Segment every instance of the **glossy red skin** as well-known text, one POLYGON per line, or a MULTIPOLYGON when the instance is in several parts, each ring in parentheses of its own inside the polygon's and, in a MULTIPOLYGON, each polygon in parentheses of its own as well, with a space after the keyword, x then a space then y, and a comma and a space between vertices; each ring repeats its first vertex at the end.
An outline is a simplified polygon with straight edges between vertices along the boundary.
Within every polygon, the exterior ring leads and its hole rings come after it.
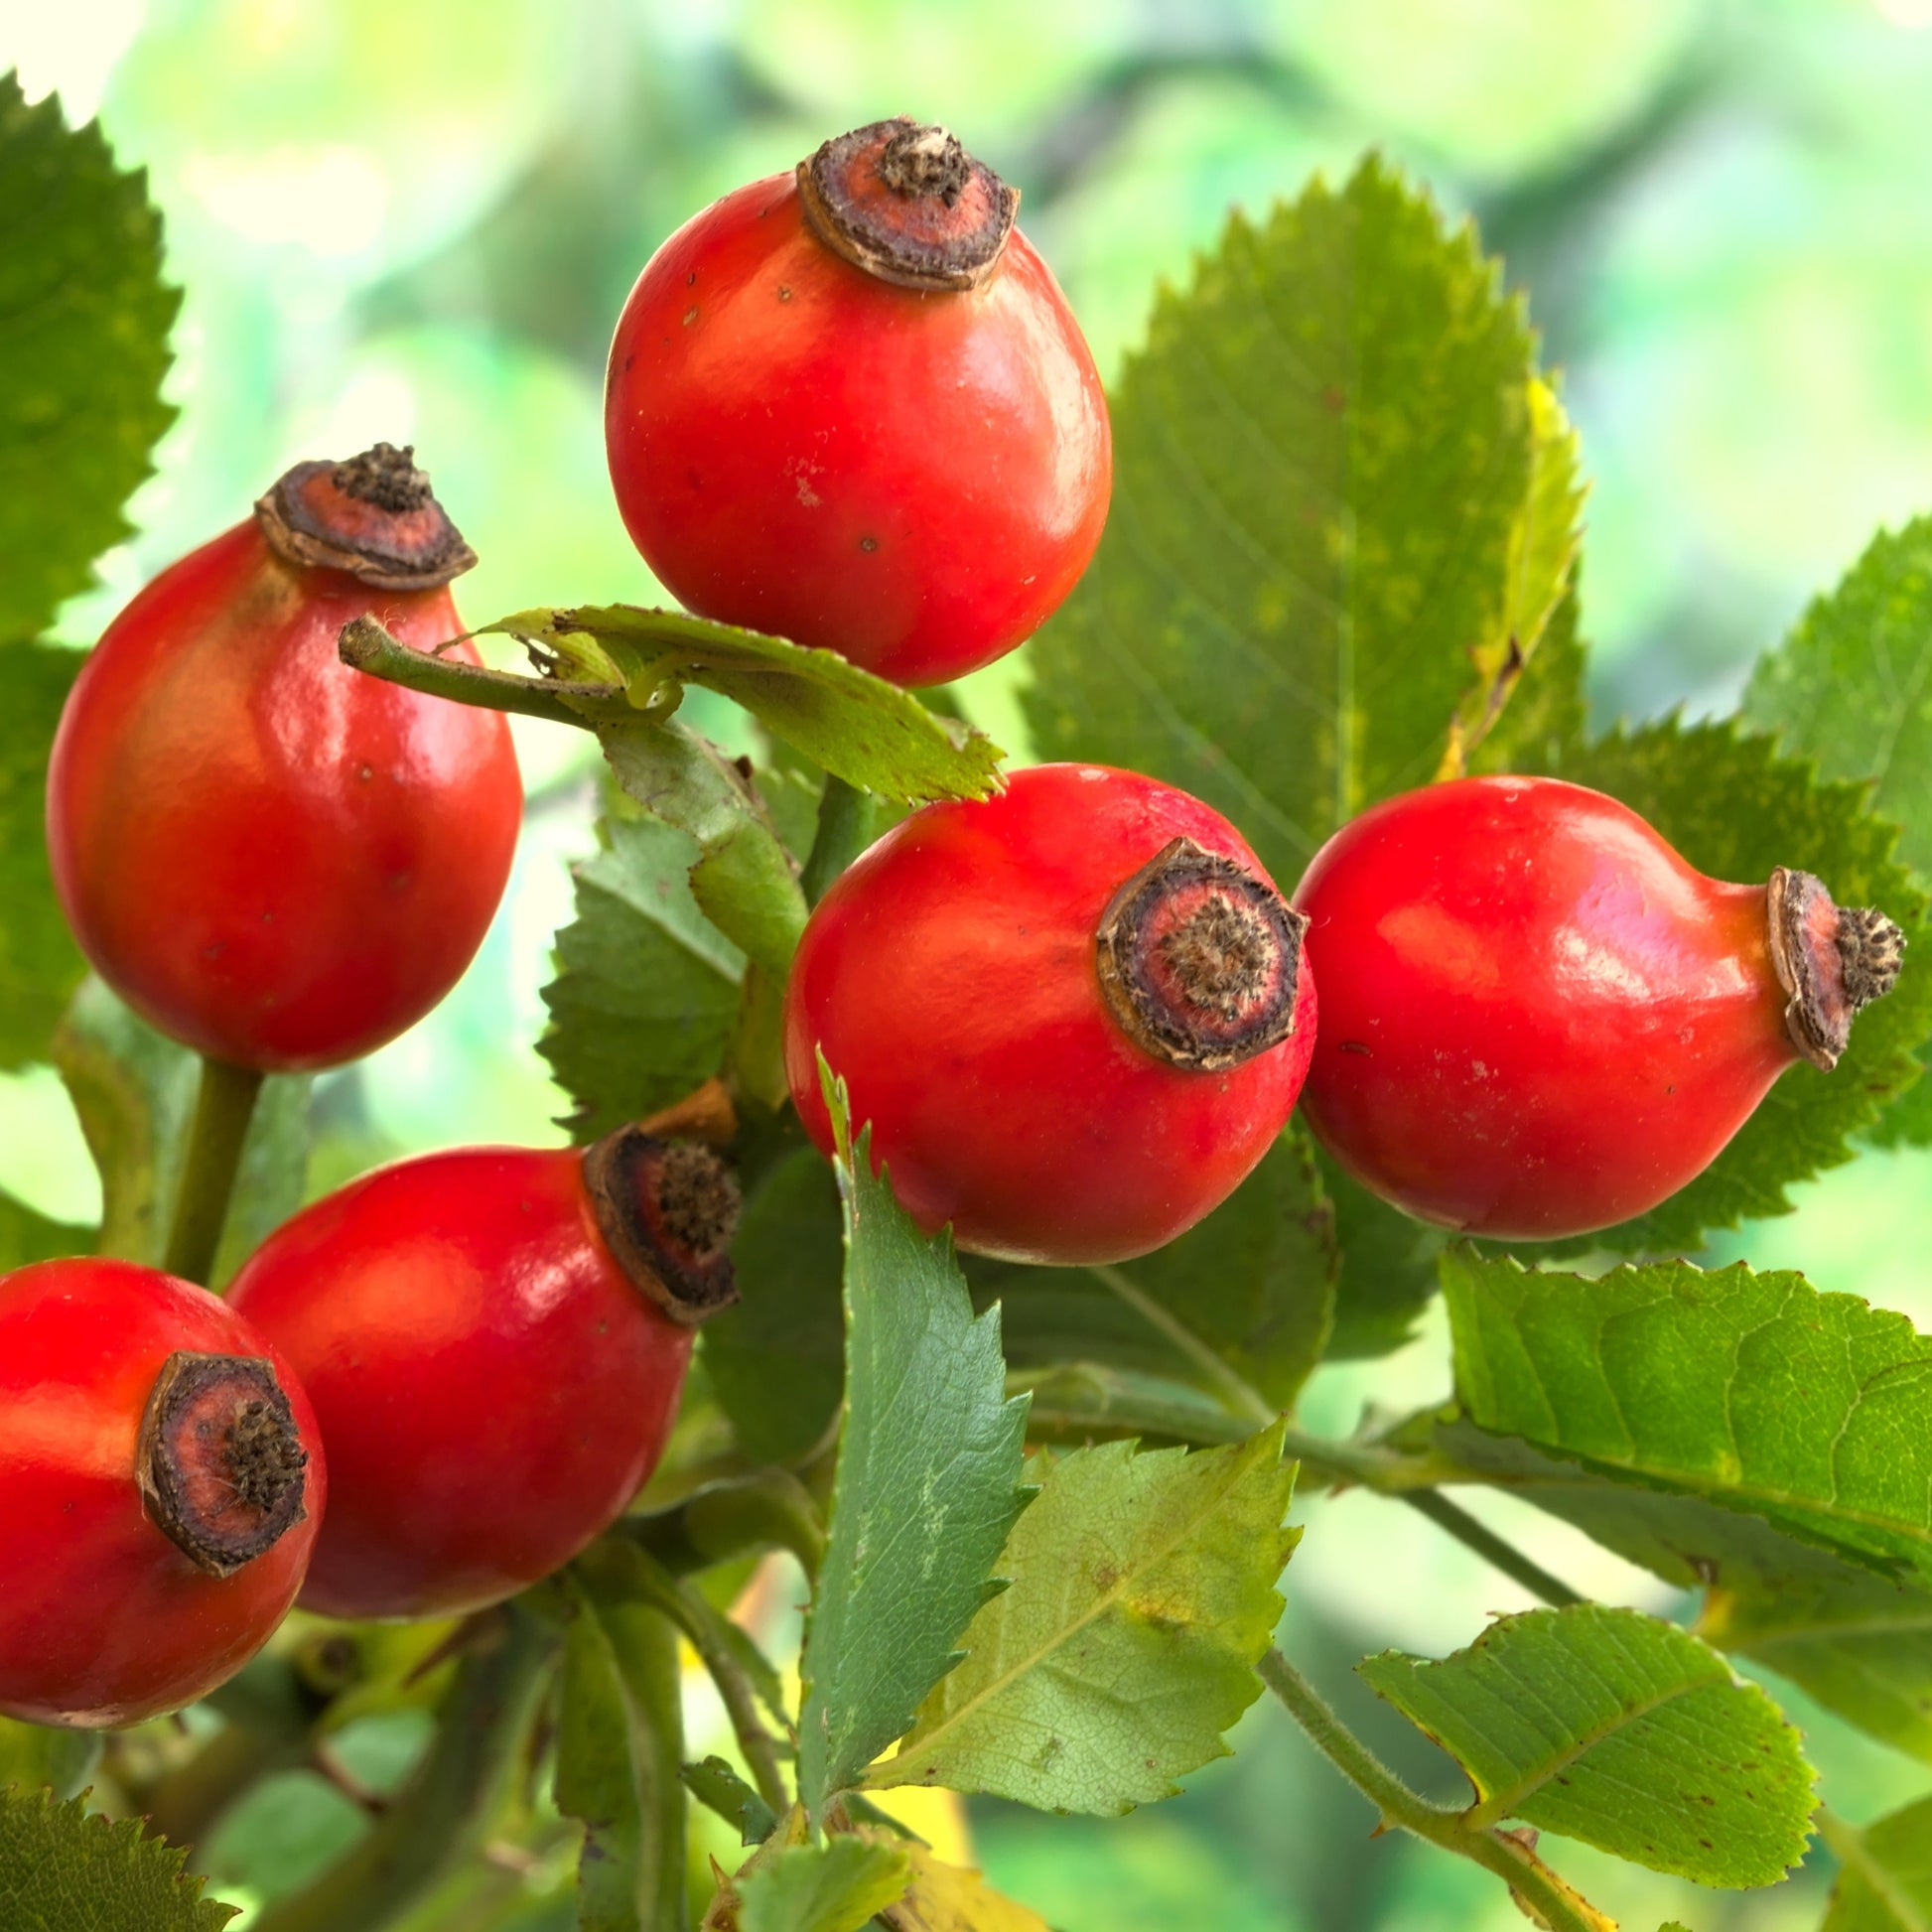
POLYGON ((659 580, 695 614, 831 648, 902 686, 944 681, 994 659, 1027 638, 1070 591, 1098 544, 1111 484, 1111 440, 1104 398, 1089 350, 1048 269, 1016 229, 993 276, 977 291, 925 294, 888 284, 838 258, 806 229, 792 176, 755 181, 691 219, 648 262, 619 320, 606 382, 606 443, 618 503, 634 542, 659 580))
POLYGON ((1096 928, 1117 888, 1177 836, 1268 876, 1234 828, 1198 800, 1138 774, 1095 765, 1053 764, 1014 772, 1006 792, 980 802, 935 804, 916 812, 862 855, 813 911, 793 964, 784 1010, 784 1050, 791 1095, 810 1137, 829 1154, 833 1132, 818 1080, 816 1050, 847 1083, 854 1129, 872 1122, 874 1163, 888 1166, 897 1197, 928 1233, 949 1221, 961 1248, 1025 1261, 1089 1265, 1125 1260, 1163 1245, 1205 1216, 1251 1172, 1285 1125, 1303 1081, 1315 1034, 1314 975, 1300 971, 1294 1030, 1287 1039, 1228 1071, 1178 1070, 1130 1040, 1104 1002, 1096 965, 1096 928))
POLYGON ((328 1479, 315 1414, 286 1360, 234 1311, 203 1289, 119 1260, 78 1259, 37 1263, 0 1281, 0 1713, 46 1725, 100 1726, 131 1724, 190 1703, 222 1683, 253 1656, 297 1595, 326 1507, 328 1479), (149 1518, 136 1481, 136 1442, 151 1390, 169 1355, 181 1349, 269 1360, 310 1459, 304 1473, 306 1515, 267 1550, 222 1580, 201 1571, 149 1518))
POLYGON ((1765 887, 1723 884, 1696 872, 1638 815, 1604 795, 1552 778, 1494 777, 1445 782, 1383 802, 1345 826, 1316 854, 1294 898, 1311 922, 1305 941, 1322 990, 1321 1024, 1304 1102, 1306 1118, 1343 1167, 1373 1191, 1418 1217, 1494 1239, 1558 1238, 1607 1226, 1649 1210, 1708 1167, 1798 1053, 1784 1026, 1785 999, 1768 956, 1765 887))
MULTIPOLYGON (((106 981, 157 1028, 205 1053, 259 1069, 298 1070, 342 1063, 386 1042, 430 1011, 457 980, 480 946, 509 876, 522 792, 504 717, 407 691, 342 665, 336 651, 340 627, 367 611, 414 646, 437 645, 464 629, 447 589, 404 593, 373 590, 341 571, 292 567, 278 559, 251 519, 162 572, 117 618, 81 670, 57 735, 48 784, 48 835, 56 888, 82 949, 106 981)), ((477 662, 468 643, 448 654, 477 662)))
POLYGON ((657 1462, 675 1416, 693 1333, 664 1316, 623 1274, 598 1232, 583 1177, 582 1151, 480 1148, 433 1154, 376 1171, 305 1209, 270 1237, 237 1274, 228 1299, 279 1345, 303 1378, 331 1446, 332 1507, 302 1598, 305 1607, 348 1618, 448 1615, 497 1601, 563 1566, 623 1511, 657 1462))

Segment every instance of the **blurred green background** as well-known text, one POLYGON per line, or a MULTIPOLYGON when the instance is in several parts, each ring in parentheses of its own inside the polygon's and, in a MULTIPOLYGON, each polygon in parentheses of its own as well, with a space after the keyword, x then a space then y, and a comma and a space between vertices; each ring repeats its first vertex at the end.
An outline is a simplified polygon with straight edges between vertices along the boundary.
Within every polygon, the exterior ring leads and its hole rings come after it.
MULTIPOLYGON (((1932 0, 70 0, 35 9, 0 7, 0 60, 150 170, 185 303, 171 392, 183 413, 132 512, 142 532, 64 615, 63 634, 83 643, 154 570, 231 521, 290 461, 412 440, 483 563, 458 590, 473 621, 536 603, 652 598, 604 482, 598 389, 611 322, 648 252, 689 213, 748 177, 786 168, 828 134, 893 111, 945 120, 1024 192, 1023 224, 1055 268, 1107 373, 1134 347, 1159 278, 1183 279, 1235 201, 1255 209, 1378 144, 1428 179, 1449 211, 1471 214, 1528 299, 1583 434, 1591 476, 1585 594, 1597 717, 1726 709, 1751 660, 1885 523, 1932 503, 1932 0)), ((1433 1932, 1522 1925, 1491 1878, 1406 1842, 1367 1845, 1365 1809, 1267 1708, 1179 1801, 1104 1825, 974 1806, 976 1850, 994 1878, 1072 1932, 1193 1927, 1433 1932)), ((595 779, 585 739, 518 721, 532 812, 505 912, 458 995, 408 1037, 321 1088, 318 1186, 394 1153, 463 1140, 554 1140, 561 1103, 534 1051, 552 929, 569 915, 568 861, 591 851, 595 779)), ((1354 1685, 1346 1666, 1386 1644, 1442 1653, 1525 1598, 1460 1549, 1373 1497, 1327 1503, 1290 1573, 1290 1641, 1375 1742, 1449 1796, 1448 1766, 1354 1685)), ((1932 1321, 1932 1155, 1871 1156, 1805 1189, 1799 1212, 1726 1241, 1721 1258, 1787 1266, 1932 1321)), ((1826 1864, 1768 1895, 1705 1894, 1566 1849, 1558 1863, 1628 1925, 1680 1915, 1699 1932, 1815 1924, 1826 1864)), ((91 1170, 54 1075, 0 1078, 0 1184, 64 1217, 91 1211, 91 1170)), ((1865 1743, 1776 1687, 1807 1731, 1838 1808, 1860 1822, 1925 1791, 1927 1771, 1865 1743)), ((1311 1427, 1348 1429, 1365 1401, 1395 1407, 1445 1392, 1446 1353, 1435 1331, 1388 1363, 1322 1370, 1308 1399, 1311 1427)), ((348 1829, 301 1779, 225 1838, 230 1875, 268 1886, 315 1835, 348 1829)), ((1575 1584, 1667 1609, 1656 1584, 1503 1501, 1482 1500, 1575 1584)), ((968 688, 970 708, 1024 756, 1012 692, 1025 652, 968 688)))

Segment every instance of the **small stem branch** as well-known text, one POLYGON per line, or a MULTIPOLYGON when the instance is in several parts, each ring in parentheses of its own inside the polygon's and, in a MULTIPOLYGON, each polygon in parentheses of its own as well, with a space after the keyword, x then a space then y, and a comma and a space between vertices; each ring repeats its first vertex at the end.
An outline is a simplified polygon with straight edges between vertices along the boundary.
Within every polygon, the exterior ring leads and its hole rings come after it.
POLYGON ((1377 1809, 1381 1829, 1399 1828, 1475 1863, 1503 1878, 1553 1932, 1604 1932, 1609 1922, 1578 1896, 1518 1840, 1489 1830, 1468 1828, 1457 1811, 1433 1805, 1412 1790, 1344 1725, 1330 1707, 1280 1651, 1270 1650, 1256 1669, 1324 1757, 1377 1809))
POLYGON ((339 637, 339 657, 346 665, 408 689, 481 708, 534 717, 587 730, 629 711, 627 699, 619 687, 562 682, 497 671, 416 649, 400 642, 371 617, 360 617, 344 627, 339 637))
POLYGON ((1439 1490, 1422 1488, 1399 1491, 1399 1498, 1543 1601, 1559 1609, 1584 1602, 1587 1598, 1527 1557, 1439 1490))
POLYGON ((509 1607, 497 1613, 495 1640, 469 1652, 441 1715, 436 1738, 411 1781, 364 1837, 341 1860, 303 1889, 268 1904, 253 1923, 256 1932, 381 1932, 393 1925, 487 1841, 492 1824, 519 1765, 521 1748, 538 1707, 556 1645, 555 1633, 525 1611, 509 1607))
POLYGON ((205 1057, 184 1167, 163 1264, 165 1272, 201 1285, 209 1283, 249 1127, 264 1076, 260 1070, 205 1057))
POLYGON ((1087 1271, 1203 1371, 1231 1410, 1248 1419, 1252 1430, 1278 1421, 1282 1411, 1270 1403, 1207 1344, 1149 1296, 1115 1265, 1094 1265, 1087 1271))
POLYGON ((833 882, 871 842, 872 806, 870 795, 833 774, 827 773, 820 803, 813 846, 803 869, 801 884, 808 905, 815 906, 833 882))
POLYGON ((804 1484, 787 1470, 772 1468, 750 1477, 707 1485, 673 1508, 654 1515, 621 1518, 610 1534, 628 1539, 671 1576, 687 1575, 765 1548, 783 1548, 795 1555, 809 1582, 815 1581, 826 1542, 821 1516, 804 1484))

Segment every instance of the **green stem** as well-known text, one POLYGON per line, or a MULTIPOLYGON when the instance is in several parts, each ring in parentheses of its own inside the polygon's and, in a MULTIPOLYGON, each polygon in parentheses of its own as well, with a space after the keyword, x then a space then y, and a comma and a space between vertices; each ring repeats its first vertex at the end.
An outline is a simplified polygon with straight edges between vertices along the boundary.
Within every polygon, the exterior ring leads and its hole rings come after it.
POLYGON ((544 1691, 556 1645, 555 1633, 527 1612, 508 1606, 497 1614, 494 1641, 468 1653, 441 1716, 435 1741, 408 1785, 377 1823, 344 1858, 303 1889, 268 1904, 251 1924, 253 1932, 383 1932, 415 1907, 483 1845, 519 1766, 520 1753, 544 1691))
POLYGON ((338 641, 339 656, 345 665, 408 689, 480 708, 533 717, 594 731, 600 722, 634 714, 621 687, 536 678, 494 670, 410 647, 395 639, 374 618, 363 616, 344 627, 338 641))
POLYGON ((1422 1514, 1546 1603, 1559 1608, 1580 1604, 1587 1599, 1516 1549, 1437 1489, 1421 1488, 1399 1491, 1400 1499, 1422 1514))
POLYGON ((831 884, 871 842, 872 802, 870 795, 833 774, 827 772, 819 808, 814 843, 803 868, 801 885, 808 904, 815 906, 831 884))
POLYGON ((763 1549, 782 1548, 795 1555, 809 1582, 815 1581, 826 1542, 821 1516, 804 1484, 787 1469, 769 1468, 750 1477, 706 1485, 674 1508, 655 1514, 621 1519, 612 1534, 623 1535, 672 1576, 688 1575, 763 1549))
POLYGON ((1278 1650, 1270 1650, 1256 1669, 1324 1757, 1377 1809, 1381 1829, 1399 1828, 1477 1863, 1503 1878, 1553 1932, 1602 1932, 1606 1922, 1565 1885, 1519 1842, 1490 1830, 1469 1830, 1456 1810, 1433 1805, 1412 1790, 1349 1731, 1326 1702, 1278 1650))
POLYGON ((163 1264, 166 1273, 206 1286, 210 1280, 250 1123, 264 1077, 261 1071, 205 1056, 178 1195, 163 1264))
POLYGON ((1094 1265, 1087 1271, 1200 1369, 1233 1413, 1247 1418, 1251 1428, 1267 1426, 1279 1420, 1282 1411, 1264 1397, 1203 1340, 1147 1294, 1115 1265, 1094 1265))

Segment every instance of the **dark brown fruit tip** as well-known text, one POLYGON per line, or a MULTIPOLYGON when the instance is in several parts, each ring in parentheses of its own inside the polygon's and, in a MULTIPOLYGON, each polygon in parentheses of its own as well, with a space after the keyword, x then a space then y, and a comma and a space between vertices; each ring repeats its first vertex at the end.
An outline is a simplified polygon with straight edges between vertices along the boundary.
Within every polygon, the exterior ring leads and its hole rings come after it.
POLYGON ((297 566, 343 570, 376 589, 421 590, 441 586, 474 566, 477 559, 434 495, 428 476, 415 466, 413 447, 380 442, 346 462, 310 461, 293 466, 256 503, 256 515, 268 542, 285 561, 297 566))
POLYGON ((674 1320, 691 1327, 738 1299, 729 1250, 739 1219, 742 1198, 735 1174, 717 1152, 693 1140, 662 1140, 631 1125, 587 1150, 585 1175, 601 1232, 613 1253, 641 1292, 674 1320))
POLYGON ((1017 212, 1020 194, 972 156, 946 128, 900 117, 864 126, 825 143, 796 169, 806 221, 821 242, 852 264, 888 283, 921 291, 961 291, 976 287, 991 274, 1004 249, 1017 212))
POLYGON ((307 1452, 300 1442, 288 1401, 267 1360, 177 1350, 163 1366, 150 1394, 137 1445, 137 1478, 151 1519, 201 1570, 224 1578, 272 1547, 293 1525, 303 1520, 307 1452))
POLYGON ((1772 872, 1766 897, 1771 960, 1787 999, 1785 1018, 1790 1036, 1802 1055, 1823 1070, 1831 1071, 1849 1043, 1852 1021, 1860 1009, 1892 990, 1903 962, 1904 933, 1896 923, 1874 908, 1839 907, 1821 881, 1809 873, 1779 867, 1772 872))
POLYGON ((1173 840, 1115 892, 1096 932, 1097 963, 1103 995, 1121 1028, 1144 1049, 1177 1067, 1211 1072, 1238 1065, 1290 1037, 1294 1025, 1306 918, 1292 910, 1275 888, 1235 861, 1182 838, 1173 840))

